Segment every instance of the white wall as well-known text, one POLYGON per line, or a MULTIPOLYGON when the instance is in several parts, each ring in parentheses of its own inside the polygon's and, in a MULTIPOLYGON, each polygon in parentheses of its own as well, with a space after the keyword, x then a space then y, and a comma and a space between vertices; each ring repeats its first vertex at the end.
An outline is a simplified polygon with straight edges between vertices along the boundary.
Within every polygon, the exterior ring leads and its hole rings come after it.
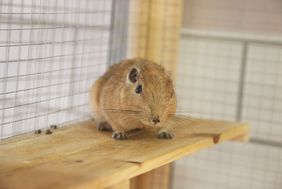
POLYGON ((262 36, 251 34, 220 32, 214 32, 195 30, 185 30, 182 35, 180 56, 179 75, 177 83, 177 91, 179 99, 179 113, 184 113, 198 117, 229 120, 236 120, 238 116, 238 108, 241 108, 241 121, 249 122, 251 126, 251 136, 254 142, 260 141, 264 144, 251 143, 247 144, 230 143, 221 145, 213 149, 206 150, 190 157, 185 158, 176 162, 174 176, 173 189, 191 188, 196 189, 229 188, 240 189, 276 189, 281 188, 282 184, 282 97, 282 37, 262 36), (242 71, 245 70, 245 77, 242 83, 242 71), (238 98, 241 90, 243 98, 238 98), (245 60, 245 69, 241 68, 245 60), (240 107, 238 101, 242 102, 240 107))
POLYGON ((277 33, 282 33, 282 26, 281 22, 282 18, 282 1, 278 0, 210 0, 184 0, 184 9, 183 26, 186 28, 192 28, 196 29, 229 31, 246 32, 250 32, 277 33))

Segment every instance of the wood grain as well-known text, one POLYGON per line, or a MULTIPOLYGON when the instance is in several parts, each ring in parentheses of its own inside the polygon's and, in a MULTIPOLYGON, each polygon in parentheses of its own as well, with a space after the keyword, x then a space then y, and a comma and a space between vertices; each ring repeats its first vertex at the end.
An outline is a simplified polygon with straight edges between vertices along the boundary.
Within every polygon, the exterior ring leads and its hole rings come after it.
POLYGON ((165 165, 140 175, 131 179, 131 189, 168 189, 170 188, 171 180, 171 164, 167 164, 165 165))
MULTIPOLYGON (((131 0, 130 3, 129 29, 128 31, 129 35, 128 40, 128 51, 127 53, 129 57, 141 57, 149 59, 163 65, 171 76, 174 81, 175 81, 177 73, 177 69, 179 53, 179 49, 180 33, 182 18, 183 0, 131 0)), ((164 168, 159 170, 155 170, 152 174, 147 172, 148 176, 140 176, 140 182, 136 177, 133 182, 140 184, 133 186, 136 189, 143 189, 147 182, 151 184, 150 189, 166 189, 169 181, 170 171, 164 171, 164 168), (151 182, 151 177, 156 177, 159 179, 155 179, 151 182), (155 187, 157 182, 160 187, 155 187), (146 182, 144 178, 148 179, 146 182), (161 180, 163 183, 159 184, 161 180)))
POLYGON ((123 181, 119 183, 114 185, 114 186, 106 188, 107 189, 129 189, 130 187, 130 181, 128 180, 124 180, 126 181, 123 181))
POLYGON ((180 30, 181 28, 182 18, 183 0, 132 0, 130 8, 129 25, 128 53, 127 53, 129 57, 141 57, 149 59, 161 64, 170 72, 173 79, 176 79, 176 74, 178 62, 179 52, 180 30))
POLYGON ((154 169, 205 148, 215 145, 213 137, 219 136, 218 144, 229 140, 248 135, 249 128, 246 124, 217 121, 206 121, 202 120, 192 121, 181 117, 174 117, 171 121, 176 137, 174 140, 164 140, 158 139, 154 128, 149 128, 131 136, 129 140, 125 141, 116 141, 112 139, 110 132, 102 132, 96 131, 94 123, 89 121, 76 124, 56 130, 52 135, 31 135, 27 137, 14 138, 0 142, 0 189, 9 189, 26 188, 33 189, 37 188, 44 189, 50 188, 54 189, 59 188, 83 189, 92 188, 106 188, 154 169))

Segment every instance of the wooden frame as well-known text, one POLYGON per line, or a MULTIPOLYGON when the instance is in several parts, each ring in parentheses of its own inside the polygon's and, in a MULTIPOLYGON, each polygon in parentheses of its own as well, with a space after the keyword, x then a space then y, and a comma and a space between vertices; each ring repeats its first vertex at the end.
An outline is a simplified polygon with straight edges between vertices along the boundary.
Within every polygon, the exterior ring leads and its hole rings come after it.
MULTIPOLYGON (((182 16, 183 0, 132 0, 130 7, 129 27, 128 52, 129 57, 142 57, 147 58, 163 65, 170 73, 173 79, 176 80, 176 75, 179 53, 180 30, 181 28, 182 16)), ((163 167, 133 179, 132 183, 139 183, 132 185, 131 189, 166 189, 170 188, 171 165, 167 165, 163 167), (154 177, 159 179, 151 179, 154 177)))
POLYGON ((132 0, 130 5, 129 18, 129 28, 128 51, 128 57, 142 57, 147 58, 163 65, 167 70, 171 72, 173 78, 176 79, 176 72, 178 61, 179 51, 180 29, 181 29, 183 1, 181 0, 132 0))
MULTIPOLYGON (((4 153, 1 160, 0 171, 1 169, 0 186, 1 187, 1 180, 5 188, 20 188, 23 186, 31 186, 28 188, 41 188, 45 184, 45 188, 91 188, 126 189, 166 189, 170 188, 170 184, 171 167, 169 163, 183 156, 204 148, 209 147, 220 141, 245 138, 248 133, 248 126, 239 123, 211 122, 215 128, 208 126, 200 128, 210 130, 215 129, 216 135, 216 142, 212 135, 197 135, 188 139, 191 130, 186 130, 186 133, 180 130, 178 136, 184 135, 178 138, 179 142, 174 142, 175 147, 171 145, 170 150, 165 150, 159 149, 159 143, 148 130, 150 144, 155 144, 156 148, 151 150, 151 154, 147 157, 139 160, 131 159, 127 157, 114 155, 110 157, 109 149, 103 150, 107 156, 103 157, 98 153, 98 157, 94 157, 93 147, 101 148, 100 152, 103 152, 102 147, 112 143, 118 148, 117 142, 113 141, 110 137, 94 131, 94 126, 87 122, 84 123, 78 123, 79 127, 68 127, 53 136, 43 136, 37 140, 41 141, 35 144, 36 136, 26 139, 24 143, 15 142, 6 146, 4 145, 0 146, 0 150, 4 153), (105 171, 97 170, 98 173, 93 174, 92 178, 88 175, 97 168, 104 168, 105 171), (58 145, 51 150, 48 145, 58 145), (37 176, 36 180, 29 180, 33 176, 37 176), (15 156, 15 159, 9 159, 10 156, 15 156), (72 167, 78 169, 73 171, 72 167), (48 172, 50 175, 43 175, 48 172), (22 183, 23 179, 26 183, 22 183)), ((133 57, 140 56, 157 62, 163 64, 166 69, 170 71, 175 81, 179 52, 179 44, 182 10, 182 0, 132 0, 130 5, 128 50, 127 52, 129 57, 133 57)), ((133 152, 136 148, 134 144, 140 145, 140 140, 138 141, 129 141, 123 145, 129 145, 133 152)), ((183 126, 189 124, 187 120, 182 121, 183 126)), ((181 124, 178 119, 177 124, 181 124)))
POLYGON ((59 189, 101 189, 110 187, 113 189, 129 189, 131 180, 131 188, 140 188, 144 189, 165 188, 169 187, 169 180, 164 176, 169 175, 169 170, 166 165, 182 157, 189 155, 198 151, 233 139, 240 140, 244 139, 248 135, 249 129, 248 124, 220 121, 200 120, 193 122, 183 117, 175 117, 171 120, 176 136, 175 140, 162 140, 157 138, 155 128, 147 128, 138 134, 130 135, 130 139, 126 141, 116 141, 111 138, 111 132, 100 132, 96 130, 94 122, 90 120, 86 122, 81 122, 54 130, 52 135, 41 134, 16 137, 0 142, 0 188, 11 189, 25 188, 34 189, 42 189, 46 188, 59 189), (164 174, 158 174, 159 179, 153 176, 158 169, 164 174), (160 182, 164 178, 164 183, 160 182), (154 183, 157 179, 159 183, 154 183))

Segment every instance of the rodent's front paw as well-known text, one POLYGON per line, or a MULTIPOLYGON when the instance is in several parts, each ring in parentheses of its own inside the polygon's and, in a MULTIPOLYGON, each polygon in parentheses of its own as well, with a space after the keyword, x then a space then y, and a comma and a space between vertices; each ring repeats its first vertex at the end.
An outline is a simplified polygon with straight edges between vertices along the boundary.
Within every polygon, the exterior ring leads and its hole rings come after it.
POLYGON ((124 140, 128 139, 128 137, 126 133, 122 132, 117 131, 119 132, 114 132, 112 136, 113 139, 118 140, 124 140))
POLYGON ((174 133, 167 131, 160 131, 158 134, 158 138, 163 139, 173 139, 175 137, 174 133))
POLYGON ((100 124, 99 122, 98 129, 100 131, 112 131, 111 125, 107 122, 101 122, 100 124))

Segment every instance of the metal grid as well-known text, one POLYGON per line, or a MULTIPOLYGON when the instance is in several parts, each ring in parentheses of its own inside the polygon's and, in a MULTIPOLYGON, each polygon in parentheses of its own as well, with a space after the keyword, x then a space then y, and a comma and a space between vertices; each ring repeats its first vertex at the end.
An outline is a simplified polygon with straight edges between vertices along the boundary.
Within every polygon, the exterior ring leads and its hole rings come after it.
POLYGON ((16 0, 10 1, 2 0, 0 3, 0 138, 4 138, 48 127, 52 124, 60 124, 89 117, 88 102, 88 91, 92 83, 99 75, 103 73, 109 61, 109 56, 112 51, 109 51, 109 44, 111 31, 114 31, 111 20, 113 3, 112 0, 83 0, 79 1, 71 0, 52 0, 48 1, 22 0, 16 0))
POLYGON ((282 27, 281 22, 282 18, 281 1, 270 0, 267 2, 259 0, 234 1, 230 0, 213 0, 209 1, 193 0, 185 0, 183 31, 181 42, 179 73, 177 90, 179 96, 180 112, 199 117, 216 119, 237 120, 251 123, 251 139, 248 144, 228 143, 217 146, 212 149, 201 152, 191 157, 182 159, 175 164, 173 188, 178 189, 190 188, 199 189, 224 189, 228 188, 235 189, 277 189, 282 187, 282 111, 281 107, 282 85, 282 27))
POLYGON ((207 117, 217 119, 234 119, 237 113, 236 109, 238 102, 237 95, 239 90, 238 86, 240 69, 241 51, 241 44, 237 42, 232 43, 224 41, 220 43, 213 40, 200 40, 196 38, 183 36, 180 53, 180 61, 177 85, 177 93, 179 100, 178 113, 187 113, 187 111, 196 117, 207 117), (222 97, 226 94, 225 98, 222 97))
POLYGON ((242 117, 243 120, 249 120, 255 127, 253 135, 260 138, 262 140, 268 140, 281 143, 282 148, 282 81, 282 43, 275 45, 268 45, 256 43, 250 45, 250 49, 248 53, 245 79, 246 81, 244 93, 245 93, 244 97, 242 117))
POLYGON ((282 85, 282 38, 251 35, 245 35, 241 33, 219 32, 192 30, 185 30, 182 34, 179 71, 177 85, 178 101, 180 105, 178 112, 183 114, 206 118, 244 121, 250 123, 252 127, 251 139, 250 144, 226 144, 219 146, 214 149, 205 151, 191 157, 176 162, 175 166, 173 188, 177 189, 192 188, 196 189, 213 188, 236 188, 248 189, 252 188, 261 189, 266 188, 277 189, 282 187, 282 155, 281 151, 282 143, 282 111, 281 107, 282 85))

